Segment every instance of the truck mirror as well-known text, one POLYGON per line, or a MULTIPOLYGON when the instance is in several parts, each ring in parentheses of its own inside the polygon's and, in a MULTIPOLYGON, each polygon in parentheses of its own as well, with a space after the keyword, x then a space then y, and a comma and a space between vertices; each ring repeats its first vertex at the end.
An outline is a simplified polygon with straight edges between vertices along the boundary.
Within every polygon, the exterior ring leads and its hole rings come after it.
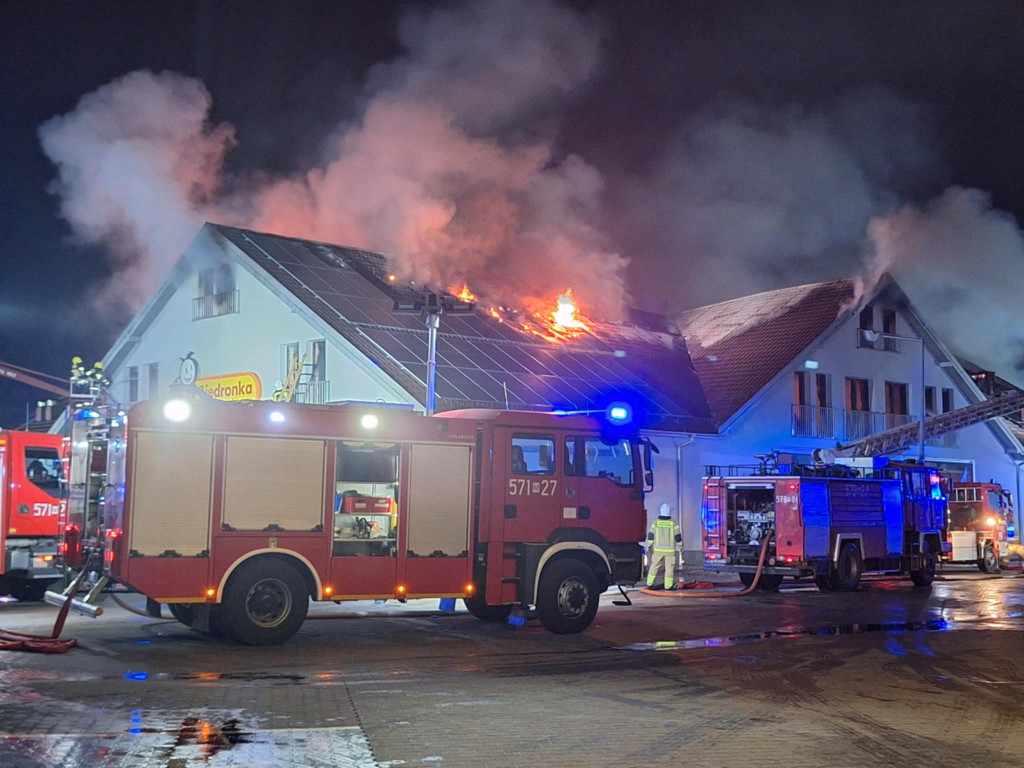
POLYGON ((654 475, 653 471, 646 471, 644 477, 645 485, 649 487, 653 491, 654 475))

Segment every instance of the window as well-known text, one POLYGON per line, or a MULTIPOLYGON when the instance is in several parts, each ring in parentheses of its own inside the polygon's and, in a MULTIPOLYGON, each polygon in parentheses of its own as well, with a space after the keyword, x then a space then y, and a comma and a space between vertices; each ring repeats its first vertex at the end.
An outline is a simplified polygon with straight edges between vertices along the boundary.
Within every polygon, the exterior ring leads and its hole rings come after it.
POLYGON ((511 450, 511 470, 513 474, 541 474, 545 475, 554 474, 554 436, 537 436, 525 434, 515 434, 512 439, 511 450))
POLYGON ((311 373, 312 381, 317 382, 325 381, 326 377, 325 356, 325 340, 311 341, 309 345, 310 353, 311 373))
POLYGON ((875 343, 865 338, 863 331, 873 331, 874 319, 873 307, 869 306, 861 310, 859 316, 859 320, 857 336, 857 347, 875 349, 875 343))
POLYGON ((197 297, 192 302, 193 321, 240 312, 239 294, 236 288, 230 263, 198 271, 197 297))
POLYGON ((137 366, 130 366, 127 370, 127 388, 128 392, 127 399, 129 403, 136 403, 139 399, 139 374, 137 366))
POLYGON ((908 388, 906 384, 886 381, 885 386, 885 411, 887 414, 900 415, 906 415, 909 413, 908 408, 908 388))
POLYGON ((873 330, 873 307, 868 306, 861 310, 859 317, 859 328, 863 330, 873 330))
POLYGON ((925 408, 927 416, 931 416, 936 414, 936 387, 930 386, 925 388, 925 408))
POLYGON ((953 390, 950 388, 942 388, 942 412, 947 413, 954 410, 953 390))
POLYGON ((230 264, 221 264, 217 266, 202 270, 198 274, 198 295, 201 297, 222 295, 233 291, 235 286, 230 264))
POLYGON ((25 461, 26 475, 29 481, 50 495, 56 497, 60 496, 63 473, 59 452, 55 448, 25 447, 25 461))
POLYGON ((988 501, 988 505, 991 510, 1000 510, 1003 506, 1003 498, 1001 494, 992 490, 987 490, 988 501))
MULTIPOLYGON (((891 309, 884 309, 882 316, 883 334, 896 334, 896 320, 897 318, 896 311, 891 309)), ((898 340, 890 338, 883 338, 883 350, 891 352, 899 352, 898 340)))
POLYGON ((159 374, 158 363, 153 363, 148 364, 148 396, 151 400, 159 395, 159 374))
POLYGON ((281 347, 281 360, 280 377, 283 382, 286 382, 294 366, 298 363, 299 355, 299 342, 284 343, 281 347))
POLYGON ((634 461, 632 448, 629 442, 623 439, 611 445, 598 438, 583 438, 584 447, 582 476, 606 478, 618 485, 630 486, 634 484, 634 461))
POLYGON ((794 392, 793 396, 795 405, 808 405, 808 396, 807 391, 806 378, 803 372, 796 372, 794 375, 794 392))
POLYGON ((565 449, 564 472, 566 476, 576 476, 576 438, 572 437, 565 437, 565 449))
POLYGON ((846 378, 846 409, 854 411, 870 411, 870 393, 869 380, 854 378, 846 378))

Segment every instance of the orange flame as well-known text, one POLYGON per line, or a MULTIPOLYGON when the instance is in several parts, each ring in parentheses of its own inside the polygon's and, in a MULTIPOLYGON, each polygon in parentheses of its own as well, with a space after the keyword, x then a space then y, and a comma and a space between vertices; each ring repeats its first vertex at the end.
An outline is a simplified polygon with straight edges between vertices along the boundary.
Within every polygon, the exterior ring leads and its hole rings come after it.
POLYGON ((394 282, 396 279, 396 275, 394 274, 388 274, 386 279, 390 282, 394 282))
POLYGON ((552 343, 556 343, 583 335, 590 332, 590 327, 584 317, 580 314, 580 309, 573 297, 571 289, 567 289, 564 293, 558 296, 556 300, 556 307, 553 311, 541 312, 534 312, 531 317, 520 317, 520 328, 524 331, 539 336, 552 343))
POLYGON ((463 301, 471 302, 476 300, 476 297, 469 288, 467 284, 464 284, 459 292, 455 294, 457 298, 463 301))

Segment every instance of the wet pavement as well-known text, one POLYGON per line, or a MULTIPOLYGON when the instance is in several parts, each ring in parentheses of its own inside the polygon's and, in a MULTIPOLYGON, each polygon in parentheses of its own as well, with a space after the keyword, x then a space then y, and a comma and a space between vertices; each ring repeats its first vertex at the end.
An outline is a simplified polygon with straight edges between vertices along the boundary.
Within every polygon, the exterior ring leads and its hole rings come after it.
MULTIPOLYGON (((366 605, 315 606, 315 616, 292 641, 277 648, 246 648, 209 639, 172 621, 146 620, 111 606, 101 619, 71 618, 67 630, 82 646, 61 657, 0 652, 0 766, 250 766, 533 766, 680 765, 728 768, 766 762, 797 766, 1024 766, 1024 578, 990 578, 968 571, 947 571, 929 593, 901 580, 873 579, 855 594, 820 594, 809 584, 787 583, 780 593, 708 600, 634 595, 634 607, 615 607, 607 595, 593 627, 581 636, 553 636, 531 621, 523 628, 479 622, 464 613, 432 615, 437 601, 399 607, 366 605), (329 618, 354 610, 367 618, 329 618)), ((0 627, 25 632, 46 631, 56 611, 43 605, 0 604, 0 627)))

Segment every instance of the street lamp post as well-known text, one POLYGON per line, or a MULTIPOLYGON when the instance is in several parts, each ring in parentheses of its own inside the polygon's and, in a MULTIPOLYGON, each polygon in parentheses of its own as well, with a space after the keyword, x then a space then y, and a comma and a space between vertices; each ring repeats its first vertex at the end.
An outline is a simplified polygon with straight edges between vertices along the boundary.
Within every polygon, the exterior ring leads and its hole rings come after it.
POLYGON ((915 342, 919 343, 921 350, 921 390, 920 395, 921 401, 919 427, 919 461, 923 464, 925 460, 925 424, 927 407, 926 402, 926 387, 925 383, 926 361, 926 349, 923 338, 913 337, 887 333, 883 333, 867 329, 862 329, 863 336, 867 341, 874 342, 880 339, 886 339, 915 342))
POLYGON ((426 290, 394 299, 393 312, 419 314, 423 317, 428 333, 425 410, 427 416, 433 415, 436 405, 437 335, 442 314, 469 314, 475 311, 475 303, 459 300, 453 297, 426 290))

